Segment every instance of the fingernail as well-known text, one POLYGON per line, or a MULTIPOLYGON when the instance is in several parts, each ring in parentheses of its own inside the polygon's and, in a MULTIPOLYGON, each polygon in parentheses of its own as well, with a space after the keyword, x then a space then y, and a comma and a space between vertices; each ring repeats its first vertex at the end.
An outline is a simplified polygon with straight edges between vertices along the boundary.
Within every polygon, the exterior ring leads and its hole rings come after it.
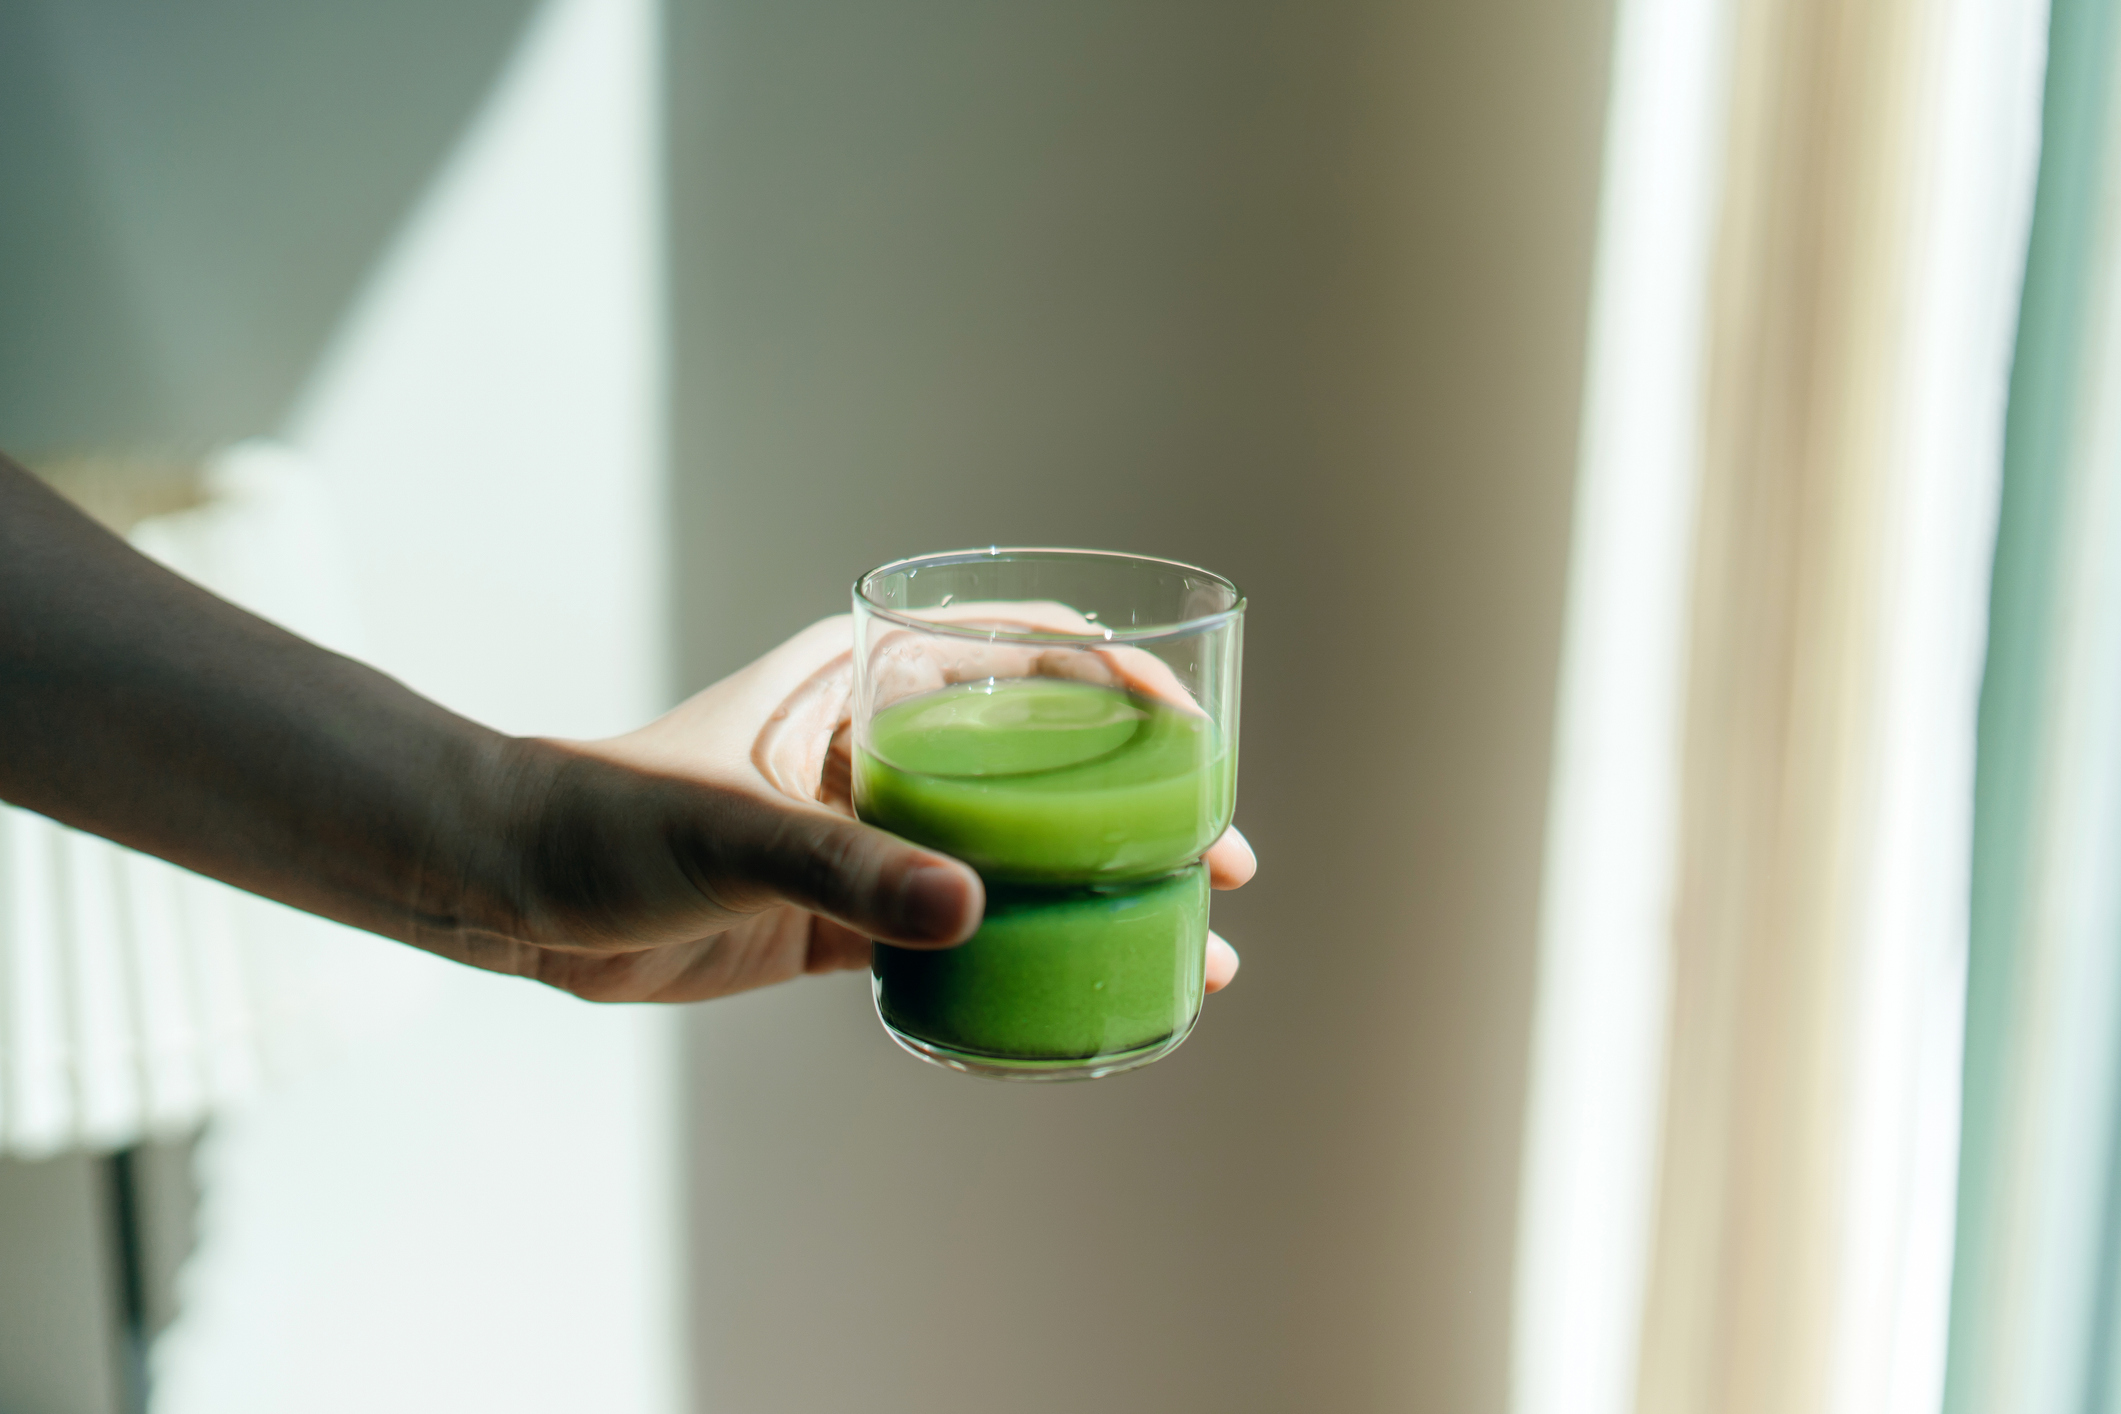
POLYGON ((908 935, 938 941, 953 941, 966 931, 968 900, 962 873, 945 865, 920 865, 909 872, 900 886, 899 915, 908 935))

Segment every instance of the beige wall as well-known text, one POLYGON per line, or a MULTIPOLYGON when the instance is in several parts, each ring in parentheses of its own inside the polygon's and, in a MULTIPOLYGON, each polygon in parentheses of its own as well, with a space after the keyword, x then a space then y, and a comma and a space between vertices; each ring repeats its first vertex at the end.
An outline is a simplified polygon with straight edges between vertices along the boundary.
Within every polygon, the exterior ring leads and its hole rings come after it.
POLYGON ((700 1008, 690 1019, 698 1405, 741 1414, 1500 1410, 1530 968, 1609 14, 1603 1, 1451 0, 1394 6, 1260 1, 677 0, 672 39, 678 357, 674 534, 685 681, 705 682, 843 600, 855 572, 894 555, 978 543, 1082 543, 1168 554, 1226 571, 1251 593, 1241 819, 1264 858, 1258 883, 1216 909, 1247 965, 1181 1054, 1140 1075, 1054 1090, 995 1087, 919 1066, 888 1046, 856 976, 700 1008))

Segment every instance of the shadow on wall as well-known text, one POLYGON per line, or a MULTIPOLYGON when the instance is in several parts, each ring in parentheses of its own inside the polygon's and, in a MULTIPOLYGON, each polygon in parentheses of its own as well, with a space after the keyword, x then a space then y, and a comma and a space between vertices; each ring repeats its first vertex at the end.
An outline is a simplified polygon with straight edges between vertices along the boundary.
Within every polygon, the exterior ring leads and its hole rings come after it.
POLYGON ((0 447, 35 458, 95 451, 187 454, 274 429, 362 280, 494 80, 533 7, 528 0, 364 0, 364 4, 221 0, 167 7, 125 0, 26 0, 0 7, 0 284, 0 447))

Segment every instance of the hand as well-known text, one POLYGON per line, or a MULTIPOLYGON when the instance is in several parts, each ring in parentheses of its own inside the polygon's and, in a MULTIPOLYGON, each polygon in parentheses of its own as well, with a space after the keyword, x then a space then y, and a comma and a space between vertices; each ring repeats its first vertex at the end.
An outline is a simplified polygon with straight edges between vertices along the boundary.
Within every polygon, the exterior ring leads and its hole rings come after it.
MULTIPOLYGON (((457 917, 501 917, 500 926, 451 925, 417 933, 414 942, 473 965, 525 975, 593 1000, 678 1002, 711 998, 819 972, 868 967, 871 938, 909 947, 955 946, 976 931, 985 899, 979 877, 964 864, 853 820, 849 794, 850 620, 824 620, 640 731, 594 743, 520 742, 504 767, 520 823, 507 834, 518 865, 495 864, 492 877, 513 877, 505 907, 460 908, 457 917)), ((1249 846, 1233 828, 1206 853, 1212 885, 1227 889, 1246 883, 1256 866, 1249 846)), ((1227 985, 1239 967, 1235 950, 1211 933, 1206 961, 1207 991, 1227 985)))
MULTIPOLYGON (((369 667, 319 648, 210 594, 146 559, 0 455, 0 799, 300 909, 495 971, 534 977, 587 998, 690 1001, 867 962, 871 937, 910 947, 951 947, 976 931, 985 902, 979 878, 963 864, 852 820, 847 797, 849 621, 827 620, 638 733, 595 744, 510 739, 450 712, 369 667)), ((1061 663, 1007 671, 1091 671, 1187 706, 1182 688, 1147 655, 1103 647, 1061 663)), ((1231 831, 1207 855, 1214 884, 1234 888, 1253 873, 1251 850, 1231 831)), ((1206 961, 1211 991, 1235 974, 1236 953, 1212 939, 1206 961)), ((1059 614, 1073 632, 1089 626, 1063 606, 1009 606, 1008 615, 1059 614)), ((977 664, 930 659, 927 668, 963 675, 977 664)), ((1011 649, 995 644, 986 672, 1004 672, 1011 649)))

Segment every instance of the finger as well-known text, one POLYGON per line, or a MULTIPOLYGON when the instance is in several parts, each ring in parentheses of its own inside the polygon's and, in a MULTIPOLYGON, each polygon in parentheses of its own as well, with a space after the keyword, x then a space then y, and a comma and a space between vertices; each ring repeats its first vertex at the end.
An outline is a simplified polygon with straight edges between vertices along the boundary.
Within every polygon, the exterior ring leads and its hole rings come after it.
POLYGON ((1208 938, 1205 966, 1205 990, 1209 993, 1217 992, 1230 984, 1240 968, 1240 958, 1236 951, 1226 940, 1211 931, 1208 938))
MULTIPOLYGON (((690 942, 613 954, 588 955, 540 948, 534 974, 539 980, 584 999, 604 1003, 642 1002, 677 1003, 705 1000, 787 981, 805 971, 827 970, 845 929, 825 939, 825 953, 817 956, 819 928, 835 929, 839 926, 792 908, 776 908, 752 917, 724 933, 690 942)), ((862 957, 866 962, 869 944, 861 942, 862 957)))
POLYGON ((1204 857, 1209 867, 1211 887, 1221 890, 1235 889, 1247 883, 1257 871, 1256 855, 1243 835, 1232 825, 1207 851, 1204 857))
POLYGON ((871 965, 872 939, 825 917, 812 917, 808 947, 804 960, 804 972, 813 974, 832 971, 866 969, 871 965))
POLYGON ((1110 669, 1124 685, 1139 695, 1160 701, 1182 712, 1195 716, 1206 715, 1170 665, 1149 651, 1130 645, 1097 650, 1110 669))
POLYGON ((856 814, 853 801, 852 722, 843 720, 835 729, 827 746, 824 763, 818 782, 817 800, 837 813, 851 817, 856 814))
POLYGON ((825 664, 852 651, 852 614, 838 614, 816 621, 745 667, 737 676, 746 679, 746 687, 771 700, 780 701, 825 664))
POLYGON ((887 630, 874 639, 869 652, 870 672, 879 704, 886 704, 954 682, 1037 676, 1080 678, 1109 685, 1116 681, 1113 669, 1093 649, 1103 644, 1108 631, 1071 607, 1056 601, 965 601, 912 612, 909 616, 938 626, 941 631, 931 636, 899 629, 887 630), (1067 635, 1087 641, 1069 647, 992 637, 997 634, 1067 635))
POLYGON ((822 915, 866 937, 911 947, 947 947, 966 940, 977 928, 984 910, 984 890, 976 874, 965 864, 817 807, 764 810, 737 828, 735 846, 724 859, 739 890, 750 884, 773 898, 822 915))
MULTIPOLYGON (((772 754, 776 746, 736 740, 715 725, 729 715, 766 721, 769 727, 785 718, 805 719, 780 729, 781 738, 794 744, 805 741, 802 727, 844 711, 846 684, 851 675, 851 616, 839 615, 819 621, 733 675, 697 693, 645 727, 599 744, 600 753, 620 756, 636 766, 674 776, 696 775, 718 762, 733 765, 755 750, 772 754)), ((814 797, 817 764, 797 755, 784 766, 765 772, 776 785, 806 799, 801 784, 807 779, 814 797)))
POLYGON ((1070 677, 1113 686, 1118 680, 1109 665, 1089 648, 1054 648, 980 636, 929 636, 902 629, 891 629, 879 635, 868 647, 867 661, 874 699, 878 708, 958 682, 1042 676, 1070 677))
POLYGON ((987 638, 922 638, 899 629, 880 636, 872 656, 872 676, 879 684, 881 701, 890 702, 953 682, 995 677, 1042 676, 1070 678, 1121 686, 1196 716, 1202 709, 1168 662, 1139 647, 1109 644, 1111 630, 1069 606, 1052 601, 964 602, 915 613, 916 618, 973 632, 1032 633, 1077 636, 1085 641, 1071 645, 1027 644, 987 638))
POLYGON ((944 606, 907 612, 906 616, 929 622, 958 624, 968 626, 1082 635, 1101 634, 1102 627, 1072 606, 1053 600, 993 600, 960 602, 944 606))
POLYGON ((825 798, 825 778, 832 765, 831 744, 848 717, 852 685, 852 653, 837 653, 783 697, 767 717, 754 742, 751 755, 754 767, 776 788, 797 799, 807 801, 825 798))

